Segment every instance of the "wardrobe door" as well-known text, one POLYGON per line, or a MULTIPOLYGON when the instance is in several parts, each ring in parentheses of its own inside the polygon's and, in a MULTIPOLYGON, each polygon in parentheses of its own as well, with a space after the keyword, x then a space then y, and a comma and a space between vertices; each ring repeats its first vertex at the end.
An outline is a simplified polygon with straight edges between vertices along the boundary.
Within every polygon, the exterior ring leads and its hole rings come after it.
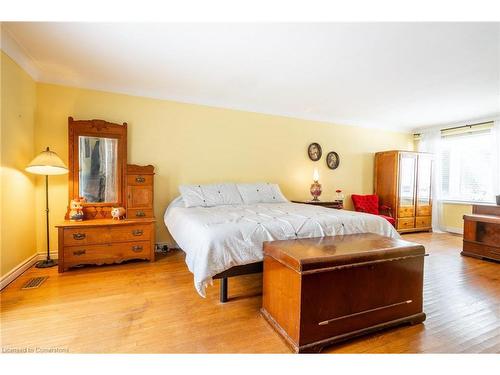
POLYGON ((416 181, 417 155, 418 154, 412 153, 401 152, 399 160, 399 173, 398 196, 398 220, 397 229, 409 229, 414 227, 415 209, 416 181))
POLYGON ((432 155, 423 153, 418 155, 417 174, 417 197, 416 202, 417 212, 416 216, 422 218, 418 221, 422 224, 416 226, 423 226, 430 227, 430 217, 432 214, 431 187, 432 161, 432 155))

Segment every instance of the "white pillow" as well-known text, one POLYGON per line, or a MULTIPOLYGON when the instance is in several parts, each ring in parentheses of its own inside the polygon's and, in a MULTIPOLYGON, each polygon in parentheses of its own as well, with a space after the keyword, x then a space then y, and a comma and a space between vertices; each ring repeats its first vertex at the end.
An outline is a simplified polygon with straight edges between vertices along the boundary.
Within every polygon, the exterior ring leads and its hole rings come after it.
POLYGON ((288 202, 281 192, 279 187, 277 184, 265 183, 254 183, 252 184, 237 184, 237 187, 245 204, 268 203, 284 203, 288 202))
POLYGON ((185 207, 210 207, 220 205, 230 205, 243 204, 243 201, 237 188, 234 183, 226 183, 222 184, 198 185, 180 185, 179 187, 185 207))

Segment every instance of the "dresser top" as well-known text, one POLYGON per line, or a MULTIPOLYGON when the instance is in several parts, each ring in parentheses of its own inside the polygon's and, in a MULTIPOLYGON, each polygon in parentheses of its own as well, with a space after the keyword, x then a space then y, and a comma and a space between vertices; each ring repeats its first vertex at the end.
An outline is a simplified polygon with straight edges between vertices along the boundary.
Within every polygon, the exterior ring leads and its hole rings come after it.
POLYGON ((329 205, 338 204, 338 201, 323 201, 317 200, 319 201, 309 200, 293 200, 290 202, 295 203, 303 204, 320 205, 329 205))
POLYGON ((96 219, 80 221, 74 221, 66 220, 55 226, 58 227, 81 227, 104 226, 108 225, 117 226, 123 225, 144 224, 148 224, 157 221, 153 218, 145 218, 143 219, 126 219, 122 220, 104 219, 96 219))
POLYGON ((498 205, 492 204, 488 204, 482 203, 484 204, 474 204, 473 206, 472 213, 474 214, 485 215, 489 215, 500 216, 500 206, 498 205))

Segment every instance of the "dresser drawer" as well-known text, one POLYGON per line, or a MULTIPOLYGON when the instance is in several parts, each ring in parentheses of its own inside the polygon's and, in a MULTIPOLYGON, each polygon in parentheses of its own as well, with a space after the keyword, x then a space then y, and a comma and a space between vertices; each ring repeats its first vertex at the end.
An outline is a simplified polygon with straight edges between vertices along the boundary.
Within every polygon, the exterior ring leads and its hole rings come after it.
POLYGON ((130 186, 144 185, 145 186, 152 186, 153 184, 153 175, 142 175, 138 174, 136 175, 128 175, 127 178, 127 185, 130 186))
POLYGON ((399 207, 398 212, 398 217, 411 217, 415 216, 415 211, 413 206, 402 206, 404 207, 399 207))
POLYGON ((415 227, 415 218, 413 217, 409 218, 401 218, 397 220, 397 229, 411 229, 415 227))
POLYGON ((145 240, 149 240, 151 233, 151 225, 125 225, 115 226, 111 225, 103 228, 83 228, 65 229, 64 234, 64 246, 75 246, 91 244, 102 244, 110 242, 119 242, 145 240))
POLYGON ((418 228, 427 228, 431 226, 431 217, 429 216, 424 216, 422 217, 416 217, 415 223, 415 227, 418 228))
POLYGON ((418 206, 417 211, 417 216, 431 216, 432 214, 432 207, 430 206, 418 206))
POLYGON ((78 228, 64 229, 64 246, 70 246, 92 244, 96 244, 108 242, 111 240, 111 235, 109 230, 105 230, 101 227, 97 228, 78 228))
POLYGON ((64 261, 71 265, 92 263, 93 264, 100 264, 114 262, 118 260, 132 259, 134 258, 149 259, 151 255, 151 245, 149 241, 136 241, 132 242, 114 243, 99 245, 78 246, 66 247, 64 249, 64 261))
POLYGON ((153 216, 153 210, 151 209, 128 209, 127 212, 127 218, 130 219, 150 218, 154 217, 153 216))
POLYGON ((128 226, 111 227, 110 234, 111 238, 111 242, 139 241, 146 240, 150 239, 152 229, 151 225, 126 225, 128 226))

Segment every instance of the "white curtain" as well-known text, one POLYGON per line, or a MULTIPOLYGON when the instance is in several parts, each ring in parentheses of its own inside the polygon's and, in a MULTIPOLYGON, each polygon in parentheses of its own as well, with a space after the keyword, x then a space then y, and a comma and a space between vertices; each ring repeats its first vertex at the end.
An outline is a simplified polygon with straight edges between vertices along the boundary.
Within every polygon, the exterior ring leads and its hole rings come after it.
POLYGON ((493 142, 494 146, 493 153, 493 184, 494 182, 493 191, 493 195, 500 195, 500 120, 495 120, 492 131, 493 133, 493 142))
POLYGON ((442 214, 442 203, 440 202, 441 196, 441 177, 440 173, 441 169, 440 162, 441 134, 440 130, 430 129, 432 130, 421 131, 421 138, 418 145, 418 150, 421 152, 433 153, 432 182, 431 186, 432 202, 432 227, 434 232, 442 232, 442 228, 440 223, 442 214))
POLYGON ((104 202, 118 202, 117 191, 117 170, 120 166, 117 165, 117 139, 103 138, 104 142, 101 142, 101 152, 102 158, 104 162, 101 165, 102 173, 105 177, 105 181, 104 202))

